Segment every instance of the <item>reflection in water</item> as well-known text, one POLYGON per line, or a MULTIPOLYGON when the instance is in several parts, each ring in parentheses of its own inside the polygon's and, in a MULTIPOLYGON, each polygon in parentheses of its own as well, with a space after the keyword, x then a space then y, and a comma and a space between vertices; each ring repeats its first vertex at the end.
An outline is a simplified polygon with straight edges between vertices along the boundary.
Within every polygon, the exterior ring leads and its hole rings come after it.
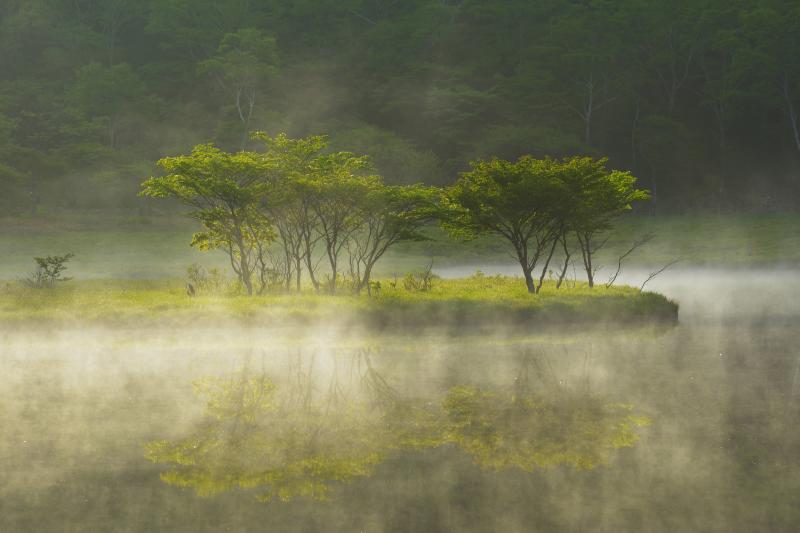
MULTIPOLYGON (((211 532, 285 531, 390 533, 411 531, 508 532, 543 531, 654 532, 796 532, 800 521, 800 287, 796 270, 786 274, 763 273, 673 278, 666 292, 682 302, 682 324, 657 336, 641 332, 617 331, 555 334, 547 338, 513 330, 465 337, 432 334, 409 336, 370 335, 334 330, 298 332, 266 328, 236 329, 227 324, 215 329, 84 329, 0 331, 0 532, 130 531, 211 532), (326 505, 307 495, 265 505, 254 498, 277 485, 241 489, 238 480, 259 471, 280 472, 304 456, 279 438, 311 443, 311 414, 303 414, 302 407, 336 411, 334 420, 316 415, 317 448, 340 459, 379 452, 367 475, 336 480, 320 473, 314 478, 329 493, 326 505), (531 442, 544 449, 539 456, 551 458, 554 445, 576 456, 606 459, 610 466, 583 470, 566 461, 528 473, 508 450, 527 458, 531 442), (613 450, 617 424, 627 424, 641 439, 634 447, 613 450), (445 407, 460 389, 473 405, 460 420, 445 407), (209 499, 194 496, 203 479, 212 480, 225 492, 209 499), (189 488, 181 490, 158 479, 164 470, 183 475, 189 488), (362 414, 354 429, 339 431, 347 405, 362 414), (344 349, 367 345, 379 346, 368 369, 366 358, 344 349), (154 453, 155 464, 143 457, 142 442, 170 441, 154 453), (628 416, 643 413, 653 416, 654 426, 642 430, 628 416), (514 406, 527 397, 540 411, 515 415, 514 406), (271 356, 233 359, 219 354, 254 354, 267 347, 271 356), (486 456, 471 450, 469 440, 492 445, 486 456), (221 420, 245 405, 239 422, 221 420), (343 349, 335 358, 323 351, 333 345, 343 349), (236 442, 261 454, 235 452, 236 442), (533 437, 512 431, 536 427, 533 437), (256 395, 261 377, 269 393, 256 395), (349 443, 369 437, 371 442, 359 447, 349 443), (258 437, 272 446, 269 459, 258 437), (614 402, 636 404, 630 412, 614 402), (196 397, 191 382, 200 381, 196 397)), ((293 481, 300 484, 309 472, 299 472, 293 481)))
POLYGON ((492 468, 516 467, 529 472, 538 467, 570 465, 578 469, 591 469, 607 463, 610 450, 633 446, 637 439, 634 427, 648 424, 648 418, 633 416, 630 412, 632 406, 605 403, 602 399, 583 394, 565 393, 556 397, 529 396, 507 397, 472 386, 460 386, 450 390, 444 400, 443 406, 448 415, 449 427, 448 438, 473 457, 478 464, 492 468))
POLYGON ((517 468, 529 472, 533 469, 566 465, 582 471, 606 464, 613 449, 633 446, 638 438, 634 428, 650 421, 632 414, 632 406, 613 403, 590 392, 587 385, 575 390, 542 379, 533 387, 528 370, 540 368, 540 360, 530 355, 522 357, 516 377, 506 389, 468 384, 452 386, 437 398, 413 398, 401 396, 373 366, 368 350, 357 350, 344 354, 331 354, 327 365, 319 365, 315 353, 305 362, 301 354, 294 354, 288 375, 276 376, 245 369, 226 377, 209 377, 194 382, 195 393, 206 401, 204 418, 189 436, 176 440, 155 441, 146 445, 146 455, 151 461, 171 465, 160 477, 168 484, 193 488, 199 496, 209 496, 237 488, 253 490, 261 501, 302 497, 326 500, 332 484, 370 475, 390 454, 451 445, 471 456, 476 464, 490 469, 517 468))

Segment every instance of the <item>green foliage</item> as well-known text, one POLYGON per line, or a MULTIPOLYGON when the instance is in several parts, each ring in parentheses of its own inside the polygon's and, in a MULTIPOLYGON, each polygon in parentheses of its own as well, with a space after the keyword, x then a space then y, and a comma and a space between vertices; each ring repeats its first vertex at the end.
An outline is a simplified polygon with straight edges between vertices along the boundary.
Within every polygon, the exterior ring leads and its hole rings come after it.
POLYGON ((249 295, 254 291, 253 275, 258 272, 261 284, 258 290, 263 291, 265 287, 267 264, 265 257, 269 244, 274 238, 273 226, 258 207, 264 186, 259 180, 265 172, 264 162, 258 155, 250 152, 226 153, 210 144, 196 146, 190 155, 160 159, 159 164, 166 171, 166 175, 147 179, 142 185, 142 195, 158 198, 174 198, 191 208, 189 215, 203 224, 205 230, 195 234, 191 244, 202 250, 221 249, 229 256, 231 267, 249 295))
POLYGON ((631 208, 632 202, 650 199, 647 192, 635 188, 636 179, 628 172, 606 170, 607 159, 595 160, 589 157, 573 157, 560 160, 524 156, 513 162, 494 158, 488 161, 471 162, 472 170, 462 174, 459 180, 448 192, 443 215, 444 225, 455 235, 469 238, 485 233, 495 234, 505 239, 512 245, 514 256, 521 266, 529 292, 536 293, 540 288, 556 247, 560 241, 567 251, 567 235, 575 235, 580 246, 589 281, 592 287, 594 270, 591 259, 598 247, 592 242, 595 235, 610 228, 612 220, 631 208), (543 263, 538 285, 534 284, 533 270, 543 263))
POLYGON ((47 288, 53 288, 57 283, 71 280, 72 278, 62 275, 67 268, 66 263, 75 256, 72 252, 64 255, 47 256, 34 258, 37 266, 33 273, 22 282, 29 287, 38 289, 47 288))
POLYGON ((351 0, 339 2, 255 2, 243 0, 77 1, 33 0, 2 5, 0 113, 16 125, 8 137, 0 135, 0 180, 17 210, 121 206, 117 197, 85 192, 95 171, 115 183, 114 190, 129 190, 137 181, 122 169, 211 140, 226 148, 245 148, 248 130, 326 131, 337 149, 370 154, 387 183, 448 183, 472 159, 495 155, 512 160, 522 155, 608 154, 615 168, 631 168, 653 192, 655 209, 717 208, 784 209, 796 207, 798 152, 800 144, 797 8, 793 0, 678 2, 628 0, 590 4, 559 0, 542 4, 520 1, 367 3, 351 0), (697 201, 687 202, 701 176, 720 176, 697 201))
POLYGON ((426 292, 431 290, 433 279, 439 278, 432 271, 432 261, 426 268, 418 271, 408 273, 403 279, 403 287, 408 291, 426 292))
POLYGON ((199 496, 210 496, 236 488, 255 490, 257 500, 267 501, 277 498, 286 501, 301 497, 326 500, 331 483, 349 481, 357 477, 369 475, 375 465, 381 462, 390 442, 381 428, 381 417, 363 404, 343 398, 331 397, 327 406, 324 402, 310 400, 310 394, 302 391, 312 383, 299 383, 296 391, 283 391, 264 375, 255 376, 242 372, 228 378, 207 378, 194 383, 197 393, 206 398, 207 420, 198 432, 178 442, 158 441, 147 445, 147 456, 151 461, 172 464, 172 468, 162 474, 162 480, 173 485, 194 488, 199 496))
POLYGON ((257 28, 246 28, 225 35, 222 39, 215 55, 198 63, 198 73, 213 77, 218 88, 226 93, 226 98, 233 106, 241 126, 241 138, 240 147, 244 146, 259 95, 276 75, 278 60, 275 39, 263 35, 257 28))
POLYGON ((316 276, 320 261, 315 252, 319 243, 323 246, 330 265, 327 289, 334 293, 338 286, 340 256, 346 252, 352 289, 358 292, 365 288, 369 291, 372 269, 389 248, 400 242, 426 239, 421 229, 437 215, 438 190, 422 185, 385 185, 381 177, 371 173, 369 158, 346 152, 322 152, 327 146, 326 136, 312 136, 297 139, 281 134, 273 137, 263 132, 255 132, 252 137, 265 143, 265 151, 227 153, 210 144, 196 146, 190 155, 161 159, 158 164, 166 171, 166 176, 152 177, 143 183, 142 195, 160 198, 175 198, 192 208, 189 214, 203 224, 207 230, 195 234, 192 245, 204 250, 221 249, 227 253, 232 267, 249 295, 254 292, 254 275, 258 281, 257 292, 262 292, 282 278, 285 290, 289 291, 294 279, 296 292, 301 290, 301 277, 305 271, 317 291, 322 287, 316 276), (274 250, 269 244, 278 239, 281 250, 274 250))

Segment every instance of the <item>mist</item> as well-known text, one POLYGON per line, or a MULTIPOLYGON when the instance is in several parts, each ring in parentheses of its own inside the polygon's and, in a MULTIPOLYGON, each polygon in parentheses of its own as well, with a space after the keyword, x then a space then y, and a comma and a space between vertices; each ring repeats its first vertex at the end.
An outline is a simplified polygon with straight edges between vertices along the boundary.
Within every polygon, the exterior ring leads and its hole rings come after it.
MULTIPOLYGON (((227 323, 211 329, 174 328, 168 323, 144 331, 131 328, 3 329, 2 518, 3 530, 107 529, 248 530, 255 523, 277 529, 294 529, 299 522, 307 530, 529 530, 538 528, 672 531, 676 530, 751 531, 755 529, 789 530, 797 518, 791 489, 799 482, 796 460, 800 434, 792 421, 797 415, 799 357, 796 326, 800 285, 791 271, 684 270, 663 274, 652 287, 681 302, 681 325, 666 331, 591 332, 564 337, 498 330, 495 335, 450 337, 429 330, 422 336, 385 336, 321 326, 292 329, 243 329, 227 323), (251 489, 225 485, 214 496, 197 497, 191 487, 177 489, 159 479, 165 468, 144 459, 146 443, 189 438, 208 424, 203 398, 193 392, 192 383, 206 378, 236 384, 239 376, 268 376, 279 390, 296 388, 329 409, 363 406, 367 418, 378 415, 364 382, 367 365, 392 395, 432 410, 453 387, 478 387, 499 396, 515 394, 524 368, 531 393, 547 393, 552 402, 596 401, 599 405, 624 404, 649 423, 633 429, 635 441, 617 449, 601 442, 599 453, 584 442, 580 453, 598 453, 605 460, 584 470, 562 459, 530 469, 486 465, 453 442, 389 450, 367 472, 330 482, 326 502, 296 496, 260 503, 251 489), (735 305, 743 286, 748 288, 747 308, 735 305), (342 400, 332 401, 331 385, 335 382, 342 400)), ((570 428, 550 444, 563 451, 577 435, 570 428)), ((293 417, 312 416, 296 403, 286 406, 293 417)))
POLYGON ((505 0, 103 0, 7 0, 0 3, 0 532, 279 531, 328 532, 791 532, 800 524, 800 52, 798 1, 600 2, 505 0))

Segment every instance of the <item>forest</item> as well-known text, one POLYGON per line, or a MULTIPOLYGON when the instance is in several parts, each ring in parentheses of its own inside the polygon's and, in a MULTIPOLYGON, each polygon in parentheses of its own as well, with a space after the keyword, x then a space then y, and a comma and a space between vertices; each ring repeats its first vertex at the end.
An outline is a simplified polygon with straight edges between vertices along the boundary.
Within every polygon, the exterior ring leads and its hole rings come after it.
POLYGON ((9 216, 91 210, 156 214, 173 209, 172 204, 148 201, 136 195, 143 178, 153 174, 156 160, 189 152, 194 145, 212 142, 227 152, 255 148, 250 131, 285 132, 294 137, 328 135, 331 149, 369 155, 387 184, 451 185, 473 160, 494 156, 515 161, 520 155, 609 157, 610 167, 630 170, 653 198, 638 209, 647 214, 789 211, 798 206, 800 159, 800 37, 800 4, 791 0, 680 0, 668 3, 651 0, 334 0, 7 0, 0 5, 0 182, 0 206, 9 216))

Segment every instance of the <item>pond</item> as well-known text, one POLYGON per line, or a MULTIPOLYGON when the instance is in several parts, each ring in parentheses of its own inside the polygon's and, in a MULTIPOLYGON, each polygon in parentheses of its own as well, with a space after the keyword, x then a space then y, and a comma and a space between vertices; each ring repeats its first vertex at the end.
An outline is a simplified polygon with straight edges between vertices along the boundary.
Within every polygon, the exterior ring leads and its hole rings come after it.
POLYGON ((647 286, 681 302, 680 323, 675 328, 545 332, 512 330, 452 337, 432 331, 383 336, 331 329, 211 328, 105 329, 90 325, 73 329, 4 328, 0 341, 0 531, 755 531, 793 531, 800 522, 800 285, 794 270, 730 271, 703 269, 667 272, 647 286))

